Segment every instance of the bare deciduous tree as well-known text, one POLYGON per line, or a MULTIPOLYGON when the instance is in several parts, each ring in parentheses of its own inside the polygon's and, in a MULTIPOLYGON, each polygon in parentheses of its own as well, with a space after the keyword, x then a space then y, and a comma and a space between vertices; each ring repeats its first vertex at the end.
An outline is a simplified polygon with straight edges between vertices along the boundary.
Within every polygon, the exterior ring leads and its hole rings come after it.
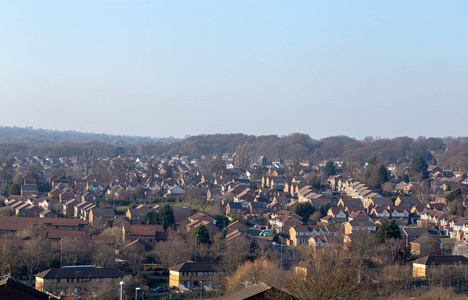
POLYGON ((160 242, 155 245, 154 255, 159 262, 163 265, 168 267, 172 267, 180 263, 190 260, 191 257, 194 251, 194 247, 192 248, 183 237, 177 237, 172 239, 165 242, 160 242))
POLYGON ((393 293, 397 290, 401 290, 409 288, 412 282, 412 270, 410 265, 403 266, 394 265, 390 266, 386 266, 382 268, 378 271, 379 288, 378 292, 384 295, 388 295, 393 293))
POLYGON ((37 238, 29 241, 24 245, 20 255, 20 261, 24 268, 27 274, 30 281, 32 280, 35 273, 47 267, 50 261, 50 257, 51 249, 49 241, 41 240, 37 238))
POLYGON ((265 258, 260 258, 252 262, 248 261, 240 266, 235 273, 227 278, 227 284, 226 288, 228 292, 232 292, 240 289, 246 286, 253 284, 257 284, 261 282, 271 285, 275 286, 277 288, 281 288, 284 274, 279 265, 272 262, 272 261, 265 258))
POLYGON ((100 235, 105 236, 114 236, 115 238, 116 243, 116 247, 119 248, 122 246, 123 241, 122 232, 122 228, 120 227, 114 227, 110 228, 106 228, 105 231, 104 229, 100 235))
POLYGON ((347 255, 337 248, 331 249, 330 248, 317 250, 313 260, 309 260, 304 269, 300 271, 293 273, 286 277, 284 288, 293 295, 299 299, 308 300, 327 299, 355 299, 360 290, 360 285, 356 279, 356 268, 347 257, 347 255))
POLYGON ((454 246, 452 252, 453 255, 460 255, 468 258, 468 245, 463 243, 459 243, 454 246))
POLYGON ((226 244, 225 248, 222 254, 222 257, 220 263, 220 267, 222 271, 225 275, 232 275, 241 264, 245 262, 246 259, 250 252, 250 248, 251 240, 243 236, 241 236, 226 244))
POLYGON ((63 265, 72 265, 87 264, 89 259, 89 253, 87 245, 84 240, 64 238, 62 243, 63 265))
POLYGON ((427 181, 422 181, 414 185, 413 190, 414 194, 419 200, 422 205, 426 205, 430 200, 431 194, 432 193, 431 188, 428 183, 427 181))
POLYGON ((105 245, 95 245, 93 248, 92 259, 93 263, 97 266, 103 267, 105 268, 114 267, 115 265, 115 253, 114 248, 113 246, 105 245))
POLYGON ((2 240, 0 247, 0 276, 6 275, 10 275, 16 274, 18 266, 18 261, 19 257, 17 254, 18 248, 9 240, 2 240))
POLYGON ((404 243, 402 239, 398 239, 390 238, 392 239, 387 239, 383 245, 384 253, 388 261, 392 262, 392 263, 396 262, 399 258, 403 258, 405 253, 405 247, 404 243))
POLYGON ((132 268, 133 273, 135 274, 139 274, 141 270, 143 264, 145 260, 145 257, 141 254, 137 252, 131 252, 127 253, 127 259, 128 263, 132 268))
POLYGON ((187 188, 184 194, 183 198, 185 202, 189 204, 190 208, 194 207, 198 211, 199 211, 203 212, 208 205, 209 203, 207 200, 206 191, 203 190, 197 187, 190 187, 192 188, 187 188))
POLYGON ((113 300, 118 299, 119 295, 119 282, 117 281, 114 282, 110 281, 104 281, 102 282, 93 282, 88 285, 88 288, 92 291, 95 298, 96 299, 109 300, 113 300))
POLYGON ((362 278, 363 271, 365 266, 364 262, 368 259, 374 254, 375 246, 375 237, 368 231, 361 230, 353 232, 350 236, 351 242, 346 246, 351 255, 356 258, 358 262, 357 265, 357 278, 358 282, 361 282, 362 278))
POLYGON ((9 206, 4 206, 6 207, 0 207, 0 217, 4 217, 13 216, 15 215, 15 209, 9 206))

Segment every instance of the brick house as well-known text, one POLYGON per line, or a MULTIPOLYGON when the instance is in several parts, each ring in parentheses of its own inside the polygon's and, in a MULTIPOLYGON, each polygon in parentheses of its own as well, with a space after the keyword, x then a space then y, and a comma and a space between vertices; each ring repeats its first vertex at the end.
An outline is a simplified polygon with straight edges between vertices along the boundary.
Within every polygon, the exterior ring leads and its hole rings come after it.
POLYGON ((88 295, 92 294, 93 290, 92 286, 96 283, 109 282, 115 282, 117 283, 122 280, 125 275, 123 272, 114 268, 97 268, 93 266, 69 266, 71 267, 55 268, 49 269, 36 275, 36 289, 43 292, 48 291, 61 295, 88 295))
POLYGON ((123 244, 132 242, 137 239, 140 239, 146 242, 150 245, 154 247, 155 243, 158 241, 167 239, 167 233, 165 233, 162 225, 123 225, 122 228, 122 232, 123 244))
POLYGON ((92 225, 96 226, 97 225, 101 225, 106 224, 108 220, 115 220, 116 217, 113 209, 111 208, 97 208, 95 207, 90 210, 89 215, 89 221, 92 225))
POLYGON ((204 286, 211 288, 214 286, 214 281, 216 277, 217 273, 216 269, 214 264, 210 262, 195 262, 190 261, 177 265, 169 269, 170 273, 169 278, 169 287, 173 288, 177 288, 181 290, 186 289, 198 290, 202 290, 204 286))

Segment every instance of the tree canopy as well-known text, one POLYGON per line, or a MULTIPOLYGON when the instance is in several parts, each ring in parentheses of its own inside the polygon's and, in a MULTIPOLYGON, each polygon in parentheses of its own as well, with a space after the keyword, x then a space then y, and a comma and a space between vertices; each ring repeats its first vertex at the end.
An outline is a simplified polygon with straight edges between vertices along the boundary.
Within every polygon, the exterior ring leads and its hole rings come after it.
POLYGON ((386 218, 381 221, 381 225, 377 231, 376 234, 375 238, 377 243, 382 244, 388 239, 395 238, 401 238, 400 231, 398 225, 397 226, 396 222, 394 218, 390 223, 386 218))
POLYGON ((315 209, 310 203, 306 202, 304 203, 298 203, 295 205, 294 206, 292 210, 295 213, 303 218, 303 221, 307 221, 311 214, 312 215, 315 211, 315 209))
POLYGON ((11 195, 20 195, 21 193, 21 185, 19 185, 19 184, 15 182, 11 184, 8 189, 8 194, 11 195))
POLYGON ((312 175, 309 181, 309 185, 315 187, 313 188, 320 189, 321 187, 321 177, 320 177, 317 175, 312 175))
POLYGON ((451 191, 447 197, 447 201, 450 202, 456 200, 463 200, 463 197, 460 189, 456 189, 452 191, 451 191))
POLYGON ((154 225, 163 225, 165 231, 170 226, 175 224, 175 220, 174 216, 173 211, 170 205, 166 204, 166 205, 162 207, 159 211, 159 212, 154 211, 150 211, 145 214, 142 218, 142 223, 144 223, 154 225))
POLYGON ((165 179, 174 177, 173 176, 173 170, 171 165, 169 164, 168 164, 165 169, 164 178, 165 179))
POLYGON ((166 204, 159 210, 159 218, 161 225, 163 225, 165 231, 169 226, 176 224, 175 223, 175 219, 174 215, 173 210, 170 205, 166 204))
POLYGON ((418 156, 414 158, 411 163, 410 170, 412 174, 420 174, 423 179, 427 178, 429 174, 428 169, 428 165, 425 159, 421 156, 418 156))
POLYGON ((331 175, 336 175, 336 171, 333 160, 332 162, 330 159, 326 164, 323 171, 323 175, 326 177, 333 176, 331 175))
POLYGON ((207 229, 204 225, 200 225, 198 226, 197 226, 192 234, 191 238, 197 238, 197 242, 203 244, 209 244, 210 242, 210 238, 209 233, 207 229))
POLYGON ((226 172, 226 165, 223 159, 219 158, 217 158, 211 163, 210 167, 211 171, 217 174, 218 175, 225 174, 226 172))
POLYGON ((376 171, 376 172, 372 180, 372 186, 379 188, 386 182, 389 180, 388 175, 388 173, 386 168, 384 165, 380 165, 376 171))

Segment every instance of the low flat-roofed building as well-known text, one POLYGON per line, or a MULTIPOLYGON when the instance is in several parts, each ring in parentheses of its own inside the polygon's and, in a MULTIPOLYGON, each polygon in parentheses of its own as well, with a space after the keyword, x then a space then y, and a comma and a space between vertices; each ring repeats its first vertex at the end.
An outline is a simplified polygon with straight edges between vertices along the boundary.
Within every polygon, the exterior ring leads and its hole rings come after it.
POLYGON ((413 262, 413 278, 425 278, 428 274, 428 272, 431 267, 445 265, 464 265, 468 264, 468 258, 458 255, 454 255, 450 256, 426 256, 419 259, 413 262))

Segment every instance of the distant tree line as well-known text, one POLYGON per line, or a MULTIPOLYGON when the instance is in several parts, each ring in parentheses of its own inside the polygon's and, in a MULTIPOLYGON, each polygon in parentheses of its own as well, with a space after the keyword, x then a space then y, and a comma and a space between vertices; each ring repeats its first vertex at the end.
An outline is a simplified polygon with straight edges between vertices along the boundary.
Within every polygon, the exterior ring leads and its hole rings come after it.
POLYGON ((245 167, 247 163, 256 161, 258 156, 265 155, 270 160, 308 160, 314 163, 320 163, 324 161, 346 161, 348 169, 354 166, 361 166, 374 157, 378 157, 379 165, 393 163, 397 164, 410 163, 415 157, 421 157, 429 164, 437 163, 444 168, 468 171, 468 137, 425 138, 421 137, 415 139, 407 137, 399 137, 391 139, 376 139, 369 137, 359 140, 345 136, 335 136, 316 140, 305 134, 296 133, 285 136, 270 135, 258 136, 239 134, 222 134, 191 136, 182 140, 170 139, 163 140, 133 137, 126 137, 106 135, 85 134, 86 138, 74 138, 73 134, 81 137, 82 133, 68 132, 61 132, 16 128, 0 127, 0 159, 11 157, 25 157, 33 155, 55 157, 81 157, 91 150, 95 157, 126 155, 143 155, 156 156, 168 158, 176 154, 188 156, 192 158, 199 158, 204 155, 220 155, 224 153, 235 154, 235 166, 245 167))

